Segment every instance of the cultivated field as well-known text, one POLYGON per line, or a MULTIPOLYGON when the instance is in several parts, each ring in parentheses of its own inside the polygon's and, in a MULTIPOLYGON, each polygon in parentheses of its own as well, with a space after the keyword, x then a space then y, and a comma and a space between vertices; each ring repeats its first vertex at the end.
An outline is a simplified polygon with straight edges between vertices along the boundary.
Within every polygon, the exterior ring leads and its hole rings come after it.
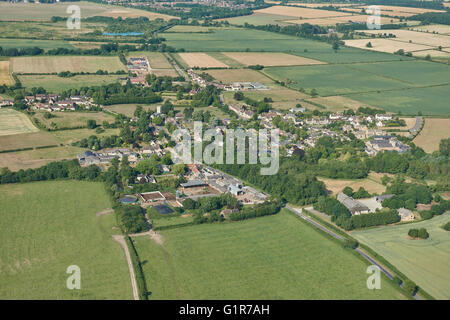
POLYGON ((439 144, 441 139, 450 138, 450 118, 443 119, 431 118, 426 118, 425 123, 423 129, 415 139, 414 138, 414 143, 418 146, 422 148, 427 152, 430 153, 439 149, 439 144))
POLYGON ((235 82, 259 82, 265 84, 273 84, 274 82, 270 79, 259 72, 254 70, 248 69, 221 69, 217 70, 210 70, 204 71, 212 76, 219 82, 223 83, 228 84, 235 82))
POLYGON ((54 181, 0 186, 0 195, 1 211, 0 220, 2 249, 0 253, 0 299, 133 299, 129 273, 123 250, 112 238, 114 215, 95 216, 97 212, 103 211, 111 206, 108 196, 100 183, 73 181, 54 181), (77 265, 81 270, 81 290, 69 290, 66 286, 66 281, 69 276, 65 271, 69 265, 77 265))
POLYGON ((366 286, 367 276, 366 272, 367 264, 342 247, 287 212, 284 211, 275 216, 263 217, 235 223, 198 225, 169 230, 160 231, 160 243, 146 237, 138 237, 134 238, 138 254, 143 261, 147 261, 143 266, 148 289, 151 293, 150 299, 403 299, 402 295, 382 278, 381 290, 368 290, 366 286))
POLYGON ((118 57, 88 56, 54 56, 50 57, 20 57, 11 59, 12 71, 16 73, 23 73, 28 74, 37 73, 41 74, 56 73, 64 71, 77 72, 89 72, 94 73, 99 70, 102 70, 110 72, 115 72, 121 70, 125 70, 125 66, 120 61, 118 57))
POLYGON ((429 46, 414 43, 404 42, 398 41, 390 39, 383 39, 378 38, 374 39, 361 39, 345 40, 345 44, 348 46, 358 48, 374 51, 382 52, 393 53, 401 49, 402 49, 406 52, 412 52, 420 50, 427 50, 433 48, 429 46), (372 47, 365 46, 370 42, 372 47))
POLYGON ((25 133, 5 135, 0 136, 0 151, 9 150, 14 150, 26 148, 32 148, 44 146, 53 146, 59 144, 50 133, 42 131, 37 132, 25 133))
POLYGON ((289 24, 285 21, 293 18, 290 16, 285 16, 276 14, 258 13, 252 13, 254 14, 244 16, 232 17, 233 18, 219 19, 221 20, 225 20, 234 25, 243 25, 246 23, 256 25, 277 24, 283 26, 289 24))
POLYGON ((16 3, 12 4, 8 3, 0 3, 0 20, 5 21, 30 21, 49 20, 53 16, 67 16, 66 10, 68 6, 73 5, 79 6, 83 17, 100 16, 120 17, 125 18, 129 17, 133 18, 140 17, 147 17, 150 19, 160 18, 168 20, 175 17, 151 12, 147 11, 108 5, 100 4, 89 2, 79 1, 81 2, 70 2, 46 4, 38 3, 16 3))
MULTIPOLYGON (((339 23, 362 23, 367 22, 368 16, 364 15, 359 15, 355 14, 350 16, 347 12, 346 14, 338 17, 319 18, 309 19, 293 19, 285 20, 284 22, 292 24, 300 24, 307 23, 325 26, 331 26, 335 25, 339 23)), ((400 21, 394 18, 380 17, 380 24, 387 24, 396 23, 400 21)))
POLYGON ((418 26, 412 27, 410 29, 414 31, 427 32, 433 33, 433 32, 446 35, 450 34, 450 26, 444 25, 426 25, 422 26, 418 26))
POLYGON ((307 65, 323 64, 323 62, 311 59, 283 53, 259 52, 247 52, 243 53, 231 52, 225 52, 224 54, 229 57, 233 59, 246 66, 252 65, 275 66, 307 65))
POLYGON ((448 212, 440 216, 436 216, 429 220, 411 224, 392 226, 387 226, 359 231, 355 231, 351 233, 357 240, 369 246, 379 254, 385 258, 419 286, 438 299, 450 300, 450 275, 448 271, 448 263, 450 259, 450 238, 448 232, 439 227, 450 220, 450 213, 448 212), (430 238, 425 240, 412 240, 408 239, 407 235, 409 228, 426 228, 430 235, 430 238))
POLYGON ((34 116, 38 121, 48 128, 54 128, 52 129, 63 128, 76 128, 87 125, 87 120, 95 120, 98 125, 102 125, 103 121, 107 121, 109 123, 114 123, 114 117, 108 114, 101 112, 56 112, 52 113, 53 118, 46 119, 43 115, 47 112, 43 112, 37 111, 34 116))
POLYGON ((37 132, 38 130, 32 123, 25 114, 12 109, 6 109, 2 108, 0 111, 0 136, 12 135, 17 134, 24 133, 37 132))
POLYGON ((321 18, 343 16, 347 14, 335 11, 324 10, 320 10, 308 8, 304 8, 287 6, 273 6, 271 7, 262 9, 254 11, 257 13, 262 13, 279 15, 288 16, 305 19, 321 18))
POLYGON ((22 48, 37 47, 41 48, 45 50, 59 48, 74 49, 74 46, 71 45, 69 41, 57 40, 45 40, 23 39, 0 39, 0 46, 3 48, 22 48))
POLYGON ((67 78, 59 77, 56 75, 21 75, 17 77, 19 78, 23 86, 27 88, 38 87, 42 87, 48 91, 48 92, 59 93, 66 90, 75 88, 76 89, 86 86, 100 86, 106 84, 117 82, 119 77, 118 75, 78 75, 73 77, 67 78))
POLYGON ((310 102, 313 105, 317 105, 321 106, 327 110, 334 112, 339 112, 343 111, 347 109, 351 109, 355 110, 361 107, 366 107, 369 105, 359 101, 351 99, 345 96, 329 96, 327 97, 318 97, 305 99, 306 102, 310 102))
POLYGON ((387 29, 382 31, 378 30, 365 30, 364 33, 369 34, 378 34, 383 33, 389 34, 393 34, 397 37, 391 39, 395 41, 409 43, 411 40, 411 43, 424 45, 434 47, 442 46, 443 47, 450 47, 450 36, 423 32, 419 32, 407 30, 397 30, 387 29))
POLYGON ((220 61, 207 54, 203 53, 179 53, 179 55, 185 62, 190 68, 198 67, 201 68, 228 68, 228 65, 227 65, 220 61))
POLYGON ((10 75, 10 65, 9 61, 5 60, 7 61, 0 61, 0 85, 6 84, 7 85, 11 85, 14 83, 12 78, 10 75))

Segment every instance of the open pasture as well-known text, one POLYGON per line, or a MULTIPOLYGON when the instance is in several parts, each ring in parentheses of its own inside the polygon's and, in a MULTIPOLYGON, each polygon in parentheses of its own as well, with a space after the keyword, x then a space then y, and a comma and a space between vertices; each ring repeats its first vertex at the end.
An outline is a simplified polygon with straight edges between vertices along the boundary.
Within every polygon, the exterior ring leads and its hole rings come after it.
POLYGON ((56 93, 60 93, 63 91, 74 88, 80 88, 86 86, 100 86, 106 84, 117 82, 119 77, 118 75, 78 75, 73 77, 67 78, 59 77, 56 75, 19 75, 18 77, 24 87, 29 88, 38 87, 42 87, 49 92, 56 93))
POLYGON ((114 117, 108 114, 101 112, 53 112, 52 114, 54 117, 47 119, 43 116, 46 112, 37 111, 34 116, 41 123, 48 128, 76 128, 82 126, 86 126, 87 120, 95 120, 98 125, 101 125, 105 120, 109 123, 114 123, 114 117))
POLYGON ((252 219, 235 223, 197 225, 168 230, 159 231, 159 243, 147 237, 134 237, 135 245, 140 258, 146 262, 143 266, 148 289, 151 293, 149 299, 337 299, 405 299, 383 276, 381 290, 368 290, 366 286, 367 276, 366 272, 367 264, 337 243, 330 240, 286 211, 282 211, 277 215, 252 219))
POLYGON ((69 41, 57 40, 45 40, 23 39, 0 39, 0 47, 5 48, 21 48, 38 47, 46 50, 58 48, 74 49, 74 46, 71 45, 69 41))
POLYGON ((58 142, 50 133, 42 131, 37 132, 23 133, 4 135, 0 136, 0 151, 21 149, 26 148, 33 148, 37 147, 46 146, 57 145, 58 142))
POLYGON ((179 55, 185 62, 190 68, 198 67, 199 68, 228 68, 229 66, 224 63, 205 53, 202 53, 199 52, 195 53, 179 53, 179 55))
POLYGON ((147 17, 150 19, 161 18, 167 20, 175 17, 147 11, 109 5, 95 3, 83 1, 77 2, 64 2, 48 4, 40 3, 0 3, 0 20, 5 21, 36 21, 49 20, 53 16, 59 16, 63 17, 68 16, 66 11, 68 6, 73 5, 79 6, 83 17, 101 16, 120 17, 125 18, 130 17, 134 18, 139 17, 147 17))
POLYGON ((6 61, 0 61, 0 85, 6 84, 7 85, 11 85, 14 83, 12 78, 10 75, 10 63, 7 59, 6 61))
POLYGON ((12 71, 16 73, 21 73, 30 74, 34 73, 43 74, 58 73, 63 71, 78 72, 87 72, 94 73, 99 70, 102 70, 110 72, 115 72, 121 70, 125 71, 125 67, 120 61, 118 57, 88 56, 48 56, 44 57, 19 57, 11 59, 12 71))
POLYGON ((1 107, 0 112, 0 136, 14 135, 16 134, 36 132, 39 131, 32 123, 28 117, 24 114, 18 111, 8 108, 6 109, 1 107))
POLYGON ((323 64, 323 62, 311 59, 284 53, 260 52, 225 52, 224 54, 229 57, 233 59, 246 66, 252 65, 275 66, 307 65, 323 64))
POLYGON ((450 220, 450 211, 440 216, 436 216, 429 220, 419 222, 410 224, 391 226, 385 226, 358 231, 351 232, 351 235, 356 238, 359 242, 366 244, 391 263, 420 287, 436 298, 446 300, 450 299, 450 275, 448 271, 448 263, 450 259, 450 238, 449 233, 440 227, 450 220), (430 238, 425 240, 410 240, 407 235, 409 228, 426 228, 430 235, 430 238))
POLYGON ((132 299, 132 291, 129 273, 123 250, 112 238, 115 221, 113 214, 99 216, 95 214, 112 206, 101 183, 74 181, 48 181, 20 184, 0 185, 0 197, 1 209, 0 220, 2 249, 0 253, 0 299, 93 299, 132 299), (65 286, 68 275, 65 270, 71 265, 78 265, 81 270, 81 290, 70 290, 65 286))
POLYGON ((427 152, 430 153, 434 151, 439 150, 439 144, 442 139, 450 138, 450 118, 439 119, 437 118, 425 118, 425 123, 423 128, 421 132, 417 136, 414 140, 415 144, 423 149, 427 152))

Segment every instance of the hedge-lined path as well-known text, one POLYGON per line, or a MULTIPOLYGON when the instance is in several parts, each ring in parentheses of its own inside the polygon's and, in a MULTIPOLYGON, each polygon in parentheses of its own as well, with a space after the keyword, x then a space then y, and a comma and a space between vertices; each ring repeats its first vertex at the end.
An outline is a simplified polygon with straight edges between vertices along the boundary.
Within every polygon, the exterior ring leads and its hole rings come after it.
POLYGON ((123 235, 113 235, 114 240, 120 243, 125 252, 125 254, 127 261, 129 269, 132 287, 133 288, 133 292, 134 300, 139 300, 139 296, 137 286, 135 274, 128 247, 126 243, 123 235))

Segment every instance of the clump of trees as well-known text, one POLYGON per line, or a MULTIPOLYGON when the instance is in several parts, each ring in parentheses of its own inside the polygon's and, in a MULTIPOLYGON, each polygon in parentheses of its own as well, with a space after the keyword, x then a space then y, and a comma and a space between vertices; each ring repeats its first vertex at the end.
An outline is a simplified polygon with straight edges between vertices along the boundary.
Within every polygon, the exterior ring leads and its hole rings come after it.
POLYGON ((137 205, 119 205, 114 208, 116 215, 119 227, 121 228, 123 232, 128 233, 136 233, 148 230, 149 226, 145 218, 143 209, 137 205))
POLYGON ((359 199, 368 198, 371 196, 369 192, 362 187, 359 188, 358 191, 354 192, 352 188, 348 186, 344 188, 342 192, 347 195, 347 196, 352 197, 355 199, 359 199))
POLYGON ((271 215, 277 214, 281 209, 280 205, 274 202, 264 202, 266 203, 256 205, 252 207, 244 207, 243 211, 232 213, 229 216, 230 220, 234 221, 238 221, 262 216, 271 215))
POLYGON ((429 234, 425 228, 415 229, 413 228, 408 231, 408 236, 415 239, 425 239, 429 238, 429 234))

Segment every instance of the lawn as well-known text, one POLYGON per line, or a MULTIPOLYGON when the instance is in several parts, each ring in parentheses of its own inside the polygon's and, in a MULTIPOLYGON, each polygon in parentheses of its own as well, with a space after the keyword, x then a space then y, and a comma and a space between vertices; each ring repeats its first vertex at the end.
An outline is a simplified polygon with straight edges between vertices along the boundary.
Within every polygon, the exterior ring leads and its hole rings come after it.
POLYGON ((8 109, 2 108, 0 111, 0 136, 12 135, 17 134, 24 133, 37 132, 38 130, 32 123, 28 117, 24 114, 18 111, 12 109, 8 109))
POLYGON ((367 264, 337 243, 329 239, 289 213, 284 211, 277 215, 253 219, 245 221, 220 224, 206 224, 161 231, 161 245, 146 237, 134 237, 137 250, 143 264, 148 289, 151 293, 150 299, 398 299, 404 298, 393 286, 382 278, 381 290, 372 291, 367 289, 366 282, 368 276, 366 272, 367 264))
POLYGON ((362 243, 366 244, 386 259, 408 277, 434 297, 438 299, 450 300, 450 274, 448 270, 450 258, 450 233, 439 227, 450 220, 450 212, 439 216, 433 217, 432 219, 411 224, 392 226, 388 226, 352 232, 352 236, 362 243), (407 236, 408 230, 412 228, 426 228, 431 237, 426 240, 410 240, 407 236))
POLYGON ((117 82, 119 77, 118 75, 78 75, 73 77, 67 78, 58 77, 57 75, 20 75, 18 77, 24 87, 30 88, 37 87, 42 87, 49 92, 54 93, 60 93, 63 91, 70 89, 78 89, 85 86, 100 86, 106 84, 117 82))
POLYGON ((73 181, 53 181, 0 186, 0 198, 1 208, 0 221, 2 250, 0 252, 0 299, 133 299, 129 273, 123 250, 112 238, 114 223, 114 215, 95 216, 97 212, 103 211, 112 205, 101 183, 73 181), (78 265, 81 270, 81 290, 69 290, 66 286, 67 277, 66 270, 69 265, 78 265))

